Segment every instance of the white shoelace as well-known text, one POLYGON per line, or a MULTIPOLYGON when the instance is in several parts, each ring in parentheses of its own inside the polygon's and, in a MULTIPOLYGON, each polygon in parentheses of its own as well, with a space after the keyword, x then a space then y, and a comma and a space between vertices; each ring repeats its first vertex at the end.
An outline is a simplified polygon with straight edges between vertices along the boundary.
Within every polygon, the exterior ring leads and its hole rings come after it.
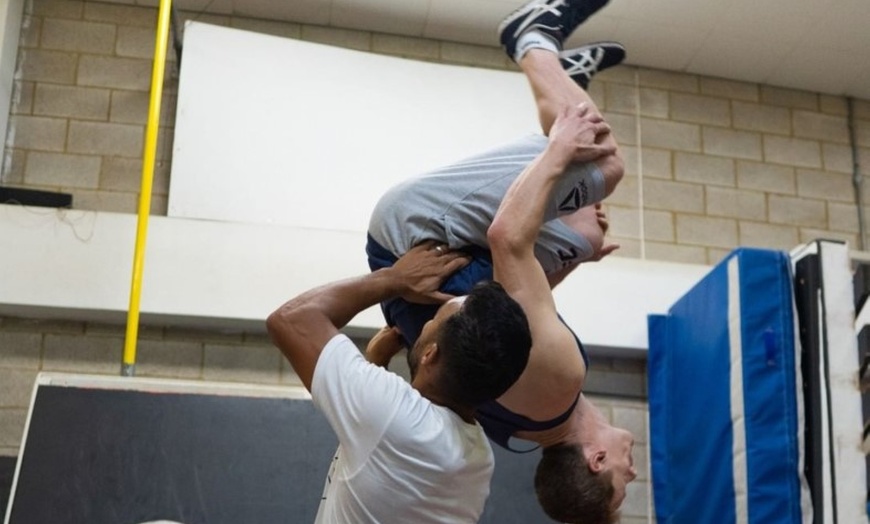
POLYGON ((588 76, 595 73, 604 55, 604 49, 600 48, 593 48, 581 51, 578 55, 568 56, 562 56, 561 58, 570 64, 565 70, 572 77, 578 74, 582 74, 588 76))
MULTIPOLYGON (((526 15, 524 20, 516 29, 513 36, 516 37, 525 31, 532 23, 536 18, 542 14, 549 12, 557 17, 561 17, 562 12, 558 8, 567 4, 564 0, 558 0, 549 5, 545 2, 533 7, 532 11, 526 15)), ((558 27, 548 27, 546 28, 557 31, 558 27)))

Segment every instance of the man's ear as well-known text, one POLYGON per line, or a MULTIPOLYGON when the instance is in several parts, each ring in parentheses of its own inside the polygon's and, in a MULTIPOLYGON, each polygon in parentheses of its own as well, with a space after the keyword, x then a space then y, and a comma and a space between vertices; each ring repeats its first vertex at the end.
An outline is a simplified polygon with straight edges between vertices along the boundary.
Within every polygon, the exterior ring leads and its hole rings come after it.
POLYGON ((429 365, 436 363, 440 355, 437 343, 433 342, 425 347, 421 356, 420 362, 429 365))
POLYGON ((596 474, 603 472, 605 468, 606 462, 606 451, 599 449, 593 453, 591 457, 587 457, 587 461, 590 471, 596 474))

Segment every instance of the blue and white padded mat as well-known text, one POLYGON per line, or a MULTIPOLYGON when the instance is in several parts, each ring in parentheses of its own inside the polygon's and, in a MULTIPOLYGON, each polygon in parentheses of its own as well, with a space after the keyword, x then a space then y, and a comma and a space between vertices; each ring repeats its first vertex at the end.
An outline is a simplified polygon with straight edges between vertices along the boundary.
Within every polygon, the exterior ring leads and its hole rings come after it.
POLYGON ((649 391, 651 468, 656 518, 659 524, 738 523, 767 524, 805 522, 807 493, 803 480, 801 401, 793 293, 789 256, 784 252, 743 248, 733 252, 668 310, 668 314, 649 316, 649 391))

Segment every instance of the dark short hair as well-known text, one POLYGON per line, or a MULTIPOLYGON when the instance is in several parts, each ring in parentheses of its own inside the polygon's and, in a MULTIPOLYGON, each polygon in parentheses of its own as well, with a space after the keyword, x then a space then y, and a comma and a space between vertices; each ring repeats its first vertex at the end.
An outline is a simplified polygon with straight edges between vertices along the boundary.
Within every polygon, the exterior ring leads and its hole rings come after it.
POLYGON ((443 359, 439 379, 444 394, 449 398, 464 405, 475 406, 501 396, 521 375, 528 361, 531 345, 531 333, 526 316, 520 305, 495 281, 485 281, 474 286, 457 313, 446 319, 437 336, 439 351, 443 359))
POLYGON ((618 512, 610 507, 615 491, 612 482, 614 474, 610 471, 595 473, 590 469, 581 446, 576 444, 560 444, 543 448, 541 459, 537 467, 534 483, 538 500, 542 508, 549 517, 559 522, 578 524, 611 524, 617 520, 618 512))

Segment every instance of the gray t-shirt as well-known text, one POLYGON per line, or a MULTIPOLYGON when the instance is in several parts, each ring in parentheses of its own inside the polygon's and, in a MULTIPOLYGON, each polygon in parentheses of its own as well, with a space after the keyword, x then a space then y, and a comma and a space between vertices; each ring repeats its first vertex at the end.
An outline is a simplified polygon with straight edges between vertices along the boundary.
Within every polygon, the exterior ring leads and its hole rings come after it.
MULTIPOLYGON (((547 138, 541 135, 530 135, 482 154, 405 181, 390 189, 377 203, 370 220, 369 233, 375 241, 395 255, 400 256, 425 239, 440 241, 455 249, 471 245, 488 248, 486 232, 508 188, 532 160, 546 148, 547 138)), ((556 217, 603 200, 604 194, 604 176, 594 163, 572 164, 554 190, 545 213, 545 221, 535 247, 535 253, 545 272, 551 273, 576 260, 584 260, 593 254, 588 241, 556 217)))

